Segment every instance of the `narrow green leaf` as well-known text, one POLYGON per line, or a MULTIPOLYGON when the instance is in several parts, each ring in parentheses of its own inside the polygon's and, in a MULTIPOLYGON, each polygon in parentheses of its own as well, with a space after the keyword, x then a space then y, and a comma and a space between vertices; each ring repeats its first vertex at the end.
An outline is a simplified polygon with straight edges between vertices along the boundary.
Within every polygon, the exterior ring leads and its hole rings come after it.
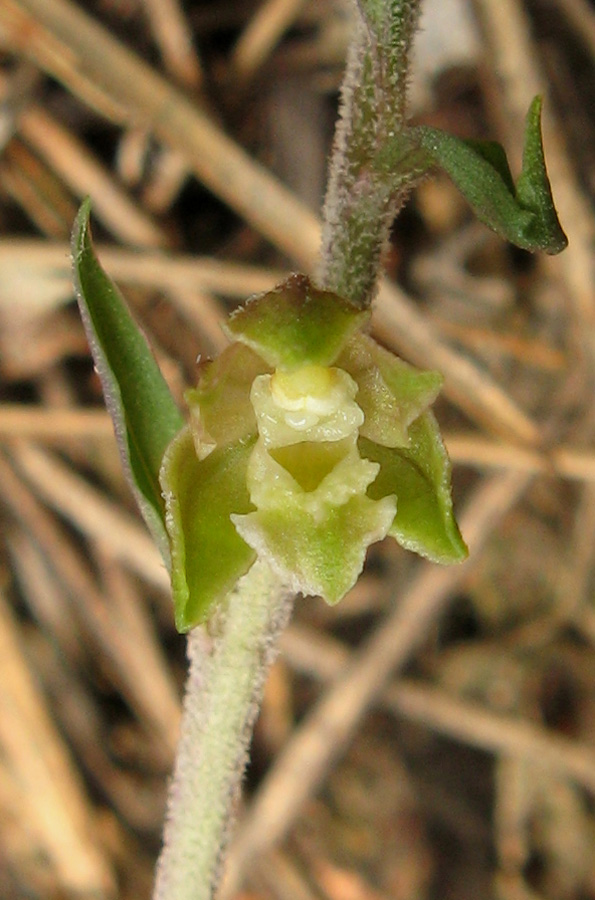
POLYGON ((555 248, 547 252, 558 252, 567 246, 567 239, 561 228, 556 216, 550 183, 547 174, 541 130, 542 99, 538 96, 533 101, 527 114, 522 171, 516 184, 516 198, 521 207, 532 211, 536 218, 536 223, 550 223, 555 248))
POLYGON ((376 500, 391 494, 396 495, 397 512, 389 532, 404 548, 418 553, 434 562, 448 564, 461 561, 467 556, 467 549, 461 536, 453 512, 450 485, 450 464, 433 414, 428 410, 409 426, 410 443, 407 448, 386 448, 361 437, 358 443, 362 456, 380 464, 380 472, 368 489, 368 495, 376 500))
POLYGON ((545 163, 541 130, 541 98, 535 97, 527 116, 522 171, 515 188, 503 148, 492 142, 465 141, 434 128, 423 126, 412 128, 409 134, 428 155, 429 160, 446 172, 470 204, 479 219, 505 239, 522 248, 532 251, 540 250, 552 254, 558 253, 566 247, 567 239, 558 220, 545 163))
POLYGON ((464 143, 473 150, 491 166, 501 178, 511 195, 515 194, 515 187, 514 180, 509 165, 505 150, 502 145, 495 141, 466 139, 464 143))
POLYGON ((165 455, 161 472, 161 478, 167 510, 167 527, 171 542, 172 584, 176 626, 181 633, 206 620, 216 603, 224 598, 255 561, 256 555, 238 534, 230 518, 231 514, 245 514, 253 510, 246 484, 246 467, 256 439, 241 441, 214 450, 203 460, 198 460, 190 430, 185 427, 171 443, 165 455))
POLYGON ((142 513, 165 559, 170 560, 164 522, 165 511, 159 483, 159 471, 166 447, 183 426, 183 420, 144 336, 139 329, 119 291, 101 267, 93 250, 89 223, 90 201, 86 200, 82 205, 74 225, 72 240, 72 253, 75 288, 84 325, 114 427, 126 473, 142 513))

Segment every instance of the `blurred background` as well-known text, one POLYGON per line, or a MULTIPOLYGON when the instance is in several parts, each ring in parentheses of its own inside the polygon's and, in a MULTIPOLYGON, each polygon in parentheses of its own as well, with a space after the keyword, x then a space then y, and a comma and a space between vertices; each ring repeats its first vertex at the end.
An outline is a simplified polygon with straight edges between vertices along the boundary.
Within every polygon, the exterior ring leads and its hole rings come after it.
MULTIPOLYGON (((506 245, 477 222, 445 176, 421 183, 395 224, 385 265, 393 285, 376 304, 376 337, 409 361, 445 372, 445 389, 436 409, 453 462, 455 502, 471 552, 469 563, 450 570, 428 565, 390 543, 374 546, 361 582, 336 609, 312 598, 300 600, 268 683, 246 783, 240 880, 229 893, 244 900, 586 900, 595 899, 595 406, 595 280, 593 274, 595 166, 595 7, 587 0, 426 0, 411 82, 411 119, 465 136, 499 139, 519 172, 524 113, 536 92, 545 96, 544 133, 554 195, 571 246, 557 259, 534 257, 506 245), (282 842, 267 848, 266 823, 251 813, 251 797, 269 788, 277 754, 314 722, 311 711, 349 678, 355 689, 343 693, 350 740, 336 748, 305 805, 292 808, 291 785, 274 788, 291 824, 282 842), (368 663, 376 641, 383 641, 385 677, 375 679, 368 663), (250 853, 250 834, 257 834, 265 851, 250 853)), ((288 270, 313 267, 319 216, 350 28, 349 5, 327 0, 0 0, 0 899, 142 900, 150 895, 185 676, 185 640, 174 632, 167 575, 133 506, 73 298, 67 241, 79 201, 91 194, 98 255, 135 310, 177 399, 195 381, 198 358, 212 356, 226 344, 218 322, 240 301, 277 283, 288 270)))

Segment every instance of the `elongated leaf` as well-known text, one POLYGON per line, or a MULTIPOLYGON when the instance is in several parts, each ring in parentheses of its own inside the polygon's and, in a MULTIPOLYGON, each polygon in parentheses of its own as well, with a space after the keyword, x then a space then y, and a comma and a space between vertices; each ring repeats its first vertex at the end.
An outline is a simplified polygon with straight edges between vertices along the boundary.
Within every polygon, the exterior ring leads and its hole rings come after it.
POLYGON ((184 422, 145 338, 132 316, 119 291, 101 267, 93 250, 89 223, 90 203, 87 199, 82 205, 73 228, 72 249, 75 288, 84 325, 112 420, 126 473, 142 513, 165 559, 169 564, 169 551, 164 521, 165 511, 159 483, 159 471, 166 447, 183 426, 184 422))
POLYGON ((503 148, 492 142, 465 141, 434 128, 423 126, 412 128, 409 133, 433 162, 446 172, 470 204, 479 219, 505 239, 522 248, 532 251, 541 250, 554 255, 566 247, 567 240, 557 217, 545 164, 541 131, 541 98, 536 96, 527 114, 522 172, 515 188, 503 148))

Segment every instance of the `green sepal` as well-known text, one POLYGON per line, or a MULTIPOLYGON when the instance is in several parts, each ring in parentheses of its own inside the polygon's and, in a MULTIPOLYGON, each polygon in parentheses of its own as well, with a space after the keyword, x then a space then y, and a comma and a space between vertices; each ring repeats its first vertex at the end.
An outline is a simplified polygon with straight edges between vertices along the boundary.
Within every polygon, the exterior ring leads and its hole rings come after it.
POLYGON ((369 320, 370 312, 357 309, 348 301, 332 293, 315 288, 307 276, 294 274, 272 291, 253 297, 242 307, 233 312, 224 327, 231 339, 240 341, 252 348, 270 367, 290 370, 309 365, 331 366, 349 338, 369 320))
POLYGON ((366 417, 359 431, 360 435, 387 447, 405 447, 408 442, 408 427, 437 397, 443 382, 441 374, 434 371, 420 371, 386 350, 365 334, 357 334, 346 346, 337 361, 337 366, 347 371, 359 386, 356 401, 366 417))
POLYGON ((184 422, 147 342, 117 288, 101 267, 93 249, 89 223, 90 203, 88 199, 83 202, 74 225, 72 239, 72 256, 75 288, 81 314, 97 371, 100 377, 107 406, 112 419, 125 471, 140 509, 165 560, 169 564, 168 544, 165 529, 165 511, 159 483, 159 470, 166 447, 183 426, 184 422))
POLYGON ((233 518, 237 529, 256 550, 259 557, 268 561, 293 589, 307 595, 321 596, 329 604, 336 604, 355 583, 363 567, 368 546, 385 537, 394 513, 394 498, 385 497, 377 503, 364 496, 353 496, 345 503, 338 506, 328 505, 322 517, 315 516, 298 503, 288 499, 282 506, 261 509, 246 516, 233 518))
POLYGON ((362 456, 380 464, 380 471, 374 482, 368 487, 367 495, 376 500, 388 495, 397 495, 397 511, 389 532, 402 546, 423 556, 434 562, 445 564, 459 562, 466 558, 468 551, 459 531, 453 512, 450 485, 451 466, 435 419, 431 411, 425 411, 409 428, 410 441, 407 448, 391 448, 383 447, 364 438, 359 438, 358 445, 362 456))
POLYGON ((256 555, 238 534, 230 518, 232 513, 247 513, 253 509, 246 485, 246 468, 255 440, 235 443, 214 451, 201 461, 197 457, 190 428, 185 428, 173 441, 166 451, 161 471, 161 483, 165 499, 172 560, 171 574, 176 628, 183 633, 206 620, 215 605, 224 598, 255 561, 256 555))
POLYGON ((529 109, 526 120, 522 171, 515 187, 503 148, 492 142, 466 141, 430 127, 420 126, 410 129, 409 135, 427 154, 430 162, 443 168, 470 204, 478 218, 503 238, 524 249, 532 251, 542 250, 552 255, 561 252, 567 245, 567 239, 561 227, 555 208, 545 162, 541 129, 542 99, 536 96, 529 109))
POLYGON ((257 428, 255 415, 250 400, 250 391, 255 378, 270 371, 261 358, 248 347, 237 342, 227 348, 215 359, 206 363, 201 368, 197 387, 186 391, 184 396, 190 411, 190 422, 199 459, 203 459, 216 447, 222 447, 256 434, 257 428))

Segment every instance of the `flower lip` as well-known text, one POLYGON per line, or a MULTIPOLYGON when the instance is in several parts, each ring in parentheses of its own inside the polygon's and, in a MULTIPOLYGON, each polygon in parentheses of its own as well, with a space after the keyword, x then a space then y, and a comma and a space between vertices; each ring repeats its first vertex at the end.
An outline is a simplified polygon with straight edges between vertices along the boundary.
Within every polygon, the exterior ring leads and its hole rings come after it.
POLYGON ((283 447, 271 449, 270 454, 273 460, 283 467, 305 493, 311 493, 319 488, 320 484, 346 455, 350 448, 352 443, 349 438, 341 441, 320 443, 308 442, 302 442, 283 447))

